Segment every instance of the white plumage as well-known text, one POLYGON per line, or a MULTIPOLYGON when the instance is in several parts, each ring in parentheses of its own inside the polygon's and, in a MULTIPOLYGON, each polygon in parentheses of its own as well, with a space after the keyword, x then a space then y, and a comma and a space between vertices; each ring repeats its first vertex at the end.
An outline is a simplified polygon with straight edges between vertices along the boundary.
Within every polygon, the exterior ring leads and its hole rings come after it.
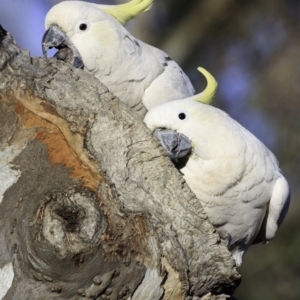
MULTIPOLYGON (((106 6, 80 1, 68 1, 59 3, 48 12, 45 22, 46 29, 54 27, 72 43, 78 51, 83 61, 84 69, 91 73, 107 86, 109 90, 136 111, 142 116, 155 105, 169 101, 194 95, 194 89, 189 79, 183 72, 176 62, 170 59, 166 53, 143 42, 133 37, 121 24, 134 17, 134 12, 125 18, 117 17, 125 13, 117 6, 106 6)), ((146 10, 151 6, 152 0, 134 0, 126 4, 127 13, 144 4, 136 14, 146 10)), ((64 42, 59 45, 55 44, 59 37, 54 42, 46 36, 48 31, 44 35, 43 42, 44 52, 51 47, 63 48, 64 42)))
POLYGON ((195 101, 195 96, 182 100, 169 102, 155 107, 148 112, 144 120, 147 126, 153 131, 160 128, 168 129, 186 136, 191 142, 193 148, 185 166, 180 169, 187 183, 204 207, 210 221, 218 231, 227 241, 229 249, 232 253, 238 266, 241 264, 243 254, 253 242, 266 242, 273 239, 288 210, 290 194, 288 184, 281 172, 276 159, 272 152, 252 134, 224 112, 214 107, 195 101))

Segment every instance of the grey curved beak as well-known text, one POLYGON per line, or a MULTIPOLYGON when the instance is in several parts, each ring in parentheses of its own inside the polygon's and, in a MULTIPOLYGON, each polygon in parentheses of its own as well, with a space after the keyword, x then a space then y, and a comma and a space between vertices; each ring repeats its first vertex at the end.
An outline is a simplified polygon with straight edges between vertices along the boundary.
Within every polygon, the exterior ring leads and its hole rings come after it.
POLYGON ((66 40, 66 34, 61 31, 58 27, 54 26, 51 26, 44 34, 42 40, 42 49, 44 57, 47 58, 47 51, 52 48, 54 47, 56 48, 62 45, 66 40))
POLYGON ((158 129, 154 131, 154 134, 159 140, 164 149, 167 151, 168 155, 173 162, 177 162, 179 158, 182 158, 189 154, 192 148, 192 146, 190 140, 184 135, 172 130, 164 130, 158 129))
POLYGON ((53 56, 58 59, 62 60, 71 64, 76 68, 83 68, 83 61, 79 52, 71 41, 67 36, 61 29, 56 26, 51 26, 44 34, 42 40, 42 49, 44 57, 47 58, 47 54, 48 50, 52 48, 57 48, 59 51, 53 56))

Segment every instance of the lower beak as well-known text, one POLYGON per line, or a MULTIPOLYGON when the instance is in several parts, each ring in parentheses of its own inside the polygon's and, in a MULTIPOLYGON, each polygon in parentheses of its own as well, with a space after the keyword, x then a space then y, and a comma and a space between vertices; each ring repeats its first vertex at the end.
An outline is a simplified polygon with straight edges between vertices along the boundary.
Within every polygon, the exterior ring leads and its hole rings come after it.
POLYGON ((177 162, 179 158, 182 158, 189 154, 192 148, 192 146, 190 140, 184 135, 171 130, 164 130, 159 129, 155 130, 154 134, 159 140, 164 149, 167 151, 168 155, 173 162, 177 162))
POLYGON ((62 60, 71 64, 76 68, 83 68, 83 61, 79 52, 71 41, 64 32, 60 30, 57 26, 51 26, 44 34, 42 40, 42 49, 44 57, 47 57, 47 53, 49 49, 53 48, 57 48, 59 51, 54 55, 57 59, 62 60))

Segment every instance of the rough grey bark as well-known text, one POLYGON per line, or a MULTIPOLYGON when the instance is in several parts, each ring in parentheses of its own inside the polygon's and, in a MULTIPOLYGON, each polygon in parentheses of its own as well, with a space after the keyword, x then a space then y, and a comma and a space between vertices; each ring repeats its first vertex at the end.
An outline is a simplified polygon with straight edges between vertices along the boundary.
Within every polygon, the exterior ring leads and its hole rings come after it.
POLYGON ((200 204, 141 120, 106 89, 97 79, 81 70, 77 70, 60 61, 41 58, 32 59, 27 51, 20 49, 13 40, 10 34, 0 28, 0 249, 0 299, 130 299, 134 300, 183 299, 225 299, 225 294, 231 294, 240 281, 232 257, 209 222, 200 204))

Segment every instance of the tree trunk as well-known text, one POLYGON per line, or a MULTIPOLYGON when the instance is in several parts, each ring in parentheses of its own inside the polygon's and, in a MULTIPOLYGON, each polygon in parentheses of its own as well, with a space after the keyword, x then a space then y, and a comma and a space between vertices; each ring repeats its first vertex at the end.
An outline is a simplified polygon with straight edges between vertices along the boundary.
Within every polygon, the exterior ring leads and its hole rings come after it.
POLYGON ((10 300, 37 299, 121 299, 141 300, 178 299, 225 299, 225 294, 231 294, 240 281, 232 257, 209 222, 200 204, 144 124, 129 108, 108 92, 107 88, 91 75, 54 59, 32 58, 15 44, 10 34, 0 27, 0 271, 0 299, 10 300))

